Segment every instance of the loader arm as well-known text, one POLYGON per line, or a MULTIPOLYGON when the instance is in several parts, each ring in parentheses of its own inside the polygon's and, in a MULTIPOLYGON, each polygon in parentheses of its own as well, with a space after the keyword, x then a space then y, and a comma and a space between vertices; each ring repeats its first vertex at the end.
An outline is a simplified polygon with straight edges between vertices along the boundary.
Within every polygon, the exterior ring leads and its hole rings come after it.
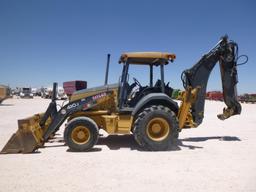
MULTIPOLYGON (((37 114, 31 117, 24 119, 18 121, 18 127, 19 125, 18 131, 14 134, 12 136, 4 147, 0 153, 6 154, 7 153, 29 153, 33 152, 40 147, 49 139, 51 135, 55 133, 67 118, 74 113, 81 111, 85 111, 89 110, 98 105, 107 101, 112 98, 113 91, 107 90, 85 98, 80 99, 70 102, 57 111, 55 98, 51 100, 53 101, 49 105, 45 113, 41 114, 37 114)), ((54 90, 57 88, 55 83, 54 90)))
POLYGON ((191 127, 196 127, 202 123, 204 116, 205 96, 209 77, 215 65, 219 62, 220 66, 224 101, 227 106, 228 107, 223 109, 223 114, 218 115, 218 118, 222 120, 229 118, 231 116, 241 113, 241 106, 238 101, 237 96, 237 91, 236 84, 238 83, 237 76, 237 45, 235 42, 229 41, 227 36, 224 36, 216 45, 213 49, 212 49, 199 60, 194 66, 189 69, 183 71, 181 76, 183 84, 185 90, 182 96, 182 103, 179 112, 180 128, 191 127))

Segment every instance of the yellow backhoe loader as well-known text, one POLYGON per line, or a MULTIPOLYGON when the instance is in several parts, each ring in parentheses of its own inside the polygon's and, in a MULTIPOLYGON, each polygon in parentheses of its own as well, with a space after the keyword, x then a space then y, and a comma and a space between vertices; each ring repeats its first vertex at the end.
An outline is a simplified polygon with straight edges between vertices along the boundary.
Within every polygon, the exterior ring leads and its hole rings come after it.
POLYGON ((217 45, 206 54, 191 68, 184 71, 181 76, 185 91, 181 94, 182 100, 180 107, 171 97, 173 89, 169 85, 165 83, 164 68, 176 58, 175 54, 156 52, 135 52, 122 54, 119 61, 123 66, 122 74, 119 83, 115 84, 107 84, 108 68, 107 64, 105 86, 81 90, 73 93, 68 103, 57 111, 56 104, 56 90, 57 84, 54 83, 52 100, 48 108, 45 113, 35 115, 26 119, 18 120, 18 130, 10 139, 0 153, 29 153, 33 152, 42 146, 52 135, 56 133, 65 120, 68 120, 64 132, 64 139, 69 148, 74 151, 88 151, 96 144, 99 136, 99 129, 103 129, 109 134, 133 134, 140 147, 145 150, 156 151, 168 150, 174 145, 179 133, 182 129, 196 127, 200 125, 204 117, 205 96, 208 79, 211 72, 215 65, 219 62, 221 71, 224 101, 227 106, 218 117, 222 120, 241 113, 241 106, 238 101, 236 88, 237 80, 237 51, 238 47, 236 43, 228 40, 227 36, 223 36, 217 45), (128 83, 128 76, 129 68, 133 65, 142 65, 149 68, 150 73, 148 85, 141 85, 137 79, 133 78, 133 84, 128 83), (153 72, 154 68, 160 68, 160 78, 154 83, 153 72))

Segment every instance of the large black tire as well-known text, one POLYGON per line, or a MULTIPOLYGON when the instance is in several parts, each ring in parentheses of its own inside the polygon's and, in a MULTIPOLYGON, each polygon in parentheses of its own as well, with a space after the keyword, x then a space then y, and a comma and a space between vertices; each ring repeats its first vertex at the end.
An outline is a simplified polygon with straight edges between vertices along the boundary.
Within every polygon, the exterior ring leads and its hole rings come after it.
POLYGON ((175 113, 168 108, 161 105, 156 106, 154 105, 144 109, 137 117, 134 124, 133 134, 137 142, 144 150, 155 151, 161 151, 170 150, 178 137, 178 124, 175 113))
POLYGON ((99 135, 98 127, 96 123, 91 119, 86 117, 79 117, 71 120, 66 126, 64 133, 64 139, 71 151, 87 151, 89 150, 97 143, 99 135))

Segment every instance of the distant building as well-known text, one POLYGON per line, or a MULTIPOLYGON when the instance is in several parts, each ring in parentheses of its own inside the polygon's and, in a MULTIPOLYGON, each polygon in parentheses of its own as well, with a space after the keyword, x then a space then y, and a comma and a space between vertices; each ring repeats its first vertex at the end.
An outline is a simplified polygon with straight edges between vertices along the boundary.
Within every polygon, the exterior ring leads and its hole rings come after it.
POLYGON ((10 97, 11 95, 11 91, 9 87, 4 85, 0 85, 0 103, 2 103, 2 101, 10 97))

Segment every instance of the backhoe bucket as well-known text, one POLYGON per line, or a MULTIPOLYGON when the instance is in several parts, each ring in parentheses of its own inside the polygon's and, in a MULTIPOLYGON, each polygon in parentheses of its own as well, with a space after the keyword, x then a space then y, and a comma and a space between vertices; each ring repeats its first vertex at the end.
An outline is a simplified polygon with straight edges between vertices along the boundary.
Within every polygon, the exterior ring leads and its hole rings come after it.
POLYGON ((7 143, 2 150, 1 153, 5 154, 10 153, 31 153, 35 151, 38 148, 43 145, 43 136, 44 130, 40 127, 39 123, 41 118, 42 118, 43 114, 37 114, 31 117, 19 120, 18 121, 18 129, 16 133, 12 135, 8 142, 7 143))

